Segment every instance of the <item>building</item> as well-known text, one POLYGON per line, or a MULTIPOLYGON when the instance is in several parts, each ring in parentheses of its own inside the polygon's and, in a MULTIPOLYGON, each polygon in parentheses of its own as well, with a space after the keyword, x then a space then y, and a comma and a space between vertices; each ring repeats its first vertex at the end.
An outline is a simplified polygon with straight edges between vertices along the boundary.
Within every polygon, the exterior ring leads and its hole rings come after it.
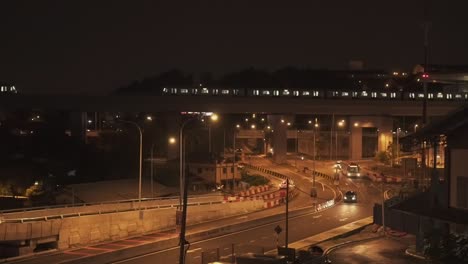
POLYGON ((238 163, 231 160, 225 159, 216 159, 199 155, 194 157, 187 163, 189 175, 193 177, 201 179, 205 184, 212 184, 228 186, 232 186, 233 181, 236 187, 241 178, 240 170, 238 163))
MULTIPOLYGON (((416 250, 422 252, 428 238, 432 244, 439 244, 442 238, 450 233, 468 233, 468 164, 466 160, 468 153, 468 106, 464 106, 445 117, 422 128, 418 131, 403 138, 402 141, 405 146, 421 154, 422 159, 421 168, 426 176, 415 179, 417 187, 424 190, 400 201, 390 201, 386 202, 387 211, 385 215, 386 226, 416 235, 416 250), (427 179, 428 185, 424 184, 427 179)), ((379 220, 379 209, 375 206, 374 217, 379 220)))

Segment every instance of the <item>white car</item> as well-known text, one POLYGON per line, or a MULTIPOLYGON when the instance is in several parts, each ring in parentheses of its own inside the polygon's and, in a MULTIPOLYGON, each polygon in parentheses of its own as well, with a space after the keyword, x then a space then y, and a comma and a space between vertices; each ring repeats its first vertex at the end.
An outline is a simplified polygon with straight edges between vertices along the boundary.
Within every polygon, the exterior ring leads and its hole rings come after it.
MULTIPOLYGON (((279 188, 282 189, 286 189, 287 187, 287 182, 288 181, 284 180, 279 184, 279 188)), ((294 188, 295 187, 294 182, 293 180, 289 180, 289 186, 290 188, 294 188)))

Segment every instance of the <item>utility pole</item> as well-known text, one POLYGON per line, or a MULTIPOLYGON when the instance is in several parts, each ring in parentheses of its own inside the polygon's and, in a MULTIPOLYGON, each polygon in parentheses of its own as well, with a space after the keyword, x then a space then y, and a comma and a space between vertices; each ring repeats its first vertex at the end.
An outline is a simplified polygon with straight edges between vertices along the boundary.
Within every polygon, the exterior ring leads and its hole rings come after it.
MULTIPOLYGON (((429 67, 429 35, 428 6, 428 2, 429 1, 425 0, 424 5, 424 66, 423 79, 422 77, 423 82, 423 86, 424 98, 423 102, 422 123, 422 127, 426 126, 428 120, 427 113, 427 86, 429 67)), ((421 159, 422 177, 423 182, 426 178, 426 160, 425 145, 423 142, 422 147, 421 159)))
POLYGON ((286 211, 285 232, 285 248, 288 248, 288 213, 289 195, 289 178, 287 178, 286 181, 286 211))

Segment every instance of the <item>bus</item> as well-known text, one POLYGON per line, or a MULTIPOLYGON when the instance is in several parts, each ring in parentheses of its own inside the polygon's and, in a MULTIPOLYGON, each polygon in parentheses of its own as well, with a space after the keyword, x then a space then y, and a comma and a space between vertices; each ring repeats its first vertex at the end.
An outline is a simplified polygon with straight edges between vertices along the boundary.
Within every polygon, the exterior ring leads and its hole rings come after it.
POLYGON ((360 177, 361 175, 360 171, 360 167, 356 164, 354 163, 350 163, 346 168, 344 172, 345 173, 347 177, 360 177))

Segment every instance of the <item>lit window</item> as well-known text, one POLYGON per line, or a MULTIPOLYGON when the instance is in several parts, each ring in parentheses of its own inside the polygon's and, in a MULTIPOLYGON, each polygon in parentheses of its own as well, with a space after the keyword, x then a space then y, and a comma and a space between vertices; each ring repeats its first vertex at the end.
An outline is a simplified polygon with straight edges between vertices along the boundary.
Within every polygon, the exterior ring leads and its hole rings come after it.
POLYGON ((258 96, 260 94, 259 90, 253 90, 253 95, 258 96))
POLYGON ((233 95, 239 95, 239 89, 233 89, 232 93, 233 91, 233 95))
POLYGON ((209 94, 209 90, 206 88, 202 88, 201 93, 204 94, 209 94))
POLYGON ((187 89, 182 89, 180 90, 181 94, 188 94, 189 92, 189 90, 187 89))
POLYGON ((446 99, 452 99, 452 94, 448 93, 447 95, 446 93, 446 99))
POLYGON ((368 93, 366 91, 362 91, 361 93, 361 97, 368 97, 368 93))
MULTIPOLYGON (((170 91, 166 88, 163 88, 163 93, 168 93, 170 91)), ((3 87, 2 86, 2 88, 3 88, 3 87)))
POLYGON ((371 97, 373 98, 377 98, 377 92, 371 92, 371 97))
POLYGON ((352 92, 352 96, 353 98, 357 98, 358 96, 358 92, 354 92, 356 91, 352 92))
POLYGON ((229 95, 230 93, 231 92, 227 89, 223 89, 221 93, 224 95, 229 95))
POLYGON ((319 91, 313 91, 313 96, 315 97, 319 97, 319 91))
POLYGON ((424 94, 425 93, 418 93, 418 98, 423 99, 425 97, 424 94))
POLYGON ((295 90, 293 92, 293 96, 297 97, 298 96, 300 95, 299 91, 295 90))
POLYGON ((339 92, 337 91, 332 91, 332 97, 338 97, 339 96, 339 92))
POLYGON ((302 94, 304 96, 309 96, 310 94, 310 92, 308 91, 303 91, 302 94))
POLYGON ((414 99, 415 97, 415 93, 409 93, 409 98, 414 99))
POLYGON ((291 95, 290 94, 289 90, 285 89, 284 89, 282 93, 283 96, 291 95))
POLYGON ((388 94, 387 96, 387 93, 383 92, 381 94, 380 92, 380 97, 383 98, 387 98, 388 94))
POLYGON ((396 93, 395 92, 391 92, 390 95, 391 98, 396 98, 396 93))
POLYGON ((268 90, 263 90, 262 93, 262 95, 266 96, 270 95, 270 91, 268 90))
POLYGON ((274 90, 273 93, 274 96, 279 96, 280 94, 279 90, 274 90))
POLYGON ((173 94, 177 94, 177 88, 171 88, 171 93, 173 94))
POLYGON ((342 98, 343 97, 349 97, 349 92, 345 92, 347 91, 341 93, 342 98))
POLYGON ((439 92, 440 93, 437 93, 436 97, 439 99, 443 99, 444 97, 444 95, 443 94, 439 92))
POLYGON ((455 99, 462 99, 463 98, 461 94, 455 94, 454 98, 455 96, 455 99))
POLYGON ((199 94, 198 93, 198 89, 197 88, 193 88, 192 90, 192 94, 195 95, 199 94))
POLYGON ((217 89, 212 89, 212 94, 214 95, 218 95, 219 94, 219 90, 217 89))
POLYGON ((429 93, 427 94, 428 98, 429 99, 433 99, 434 98, 434 94, 433 93, 429 93))

